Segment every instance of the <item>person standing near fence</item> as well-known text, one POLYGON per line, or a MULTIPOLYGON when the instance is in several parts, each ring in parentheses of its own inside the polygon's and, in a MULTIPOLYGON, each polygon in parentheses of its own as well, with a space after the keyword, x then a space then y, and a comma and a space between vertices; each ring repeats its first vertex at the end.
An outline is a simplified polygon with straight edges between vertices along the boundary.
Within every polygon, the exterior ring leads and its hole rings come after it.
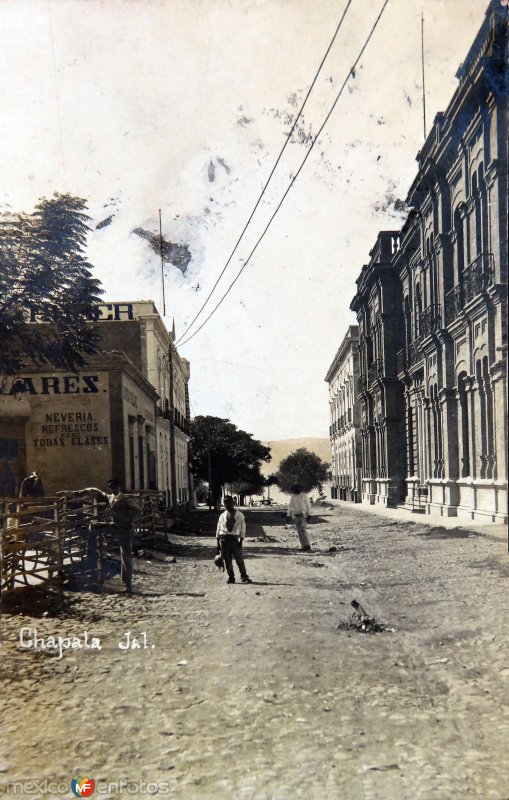
POLYGON ((303 492, 302 488, 299 484, 295 484, 291 488, 292 495, 289 502, 287 513, 288 519, 293 521, 296 527, 298 533, 301 549, 306 552, 310 551, 311 547, 307 532, 307 520, 311 513, 311 505, 307 494, 303 492))
POLYGON ((141 508, 133 499, 128 497, 123 493, 120 482, 116 479, 112 479, 108 482, 109 494, 95 487, 78 490, 64 491, 56 494, 69 498, 89 497, 108 504, 110 511, 112 523, 98 523, 104 529, 110 528, 115 534, 120 546, 121 578, 128 594, 132 593, 133 540, 135 529, 135 523, 141 514, 141 508))
POLYGON ((45 492, 41 478, 36 471, 34 471, 22 481, 20 489, 20 497, 37 498, 45 496, 45 492))

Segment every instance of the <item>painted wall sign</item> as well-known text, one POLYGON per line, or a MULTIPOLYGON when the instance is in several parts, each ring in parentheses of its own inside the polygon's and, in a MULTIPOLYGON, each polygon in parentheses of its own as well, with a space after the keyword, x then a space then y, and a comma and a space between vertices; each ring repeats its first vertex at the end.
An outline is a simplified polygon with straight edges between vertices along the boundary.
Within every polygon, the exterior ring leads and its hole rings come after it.
POLYGON ((14 394, 20 391, 24 384, 24 391, 31 395, 36 395, 40 394, 45 395, 76 394, 85 393, 83 394, 96 393, 99 391, 98 387, 99 377, 96 375, 67 375, 62 376, 44 376, 28 377, 22 376, 16 379, 16 383, 11 389, 10 394, 14 394))
MULTIPOLYGON (((91 319, 94 320, 106 320, 111 321, 134 320, 135 318, 132 303, 106 303, 95 306, 91 319)), ((32 310, 29 319, 30 323, 42 323, 46 320, 34 310, 32 310)))
POLYGON ((95 307, 95 319, 112 321, 132 320, 134 319, 133 304, 129 303, 125 304, 112 303, 114 304, 102 304, 95 307))
POLYGON ((45 447, 86 446, 109 445, 109 435, 99 435, 101 422, 93 412, 72 412, 61 411, 61 412, 46 413, 44 422, 39 426, 40 436, 32 440, 35 448, 45 447))

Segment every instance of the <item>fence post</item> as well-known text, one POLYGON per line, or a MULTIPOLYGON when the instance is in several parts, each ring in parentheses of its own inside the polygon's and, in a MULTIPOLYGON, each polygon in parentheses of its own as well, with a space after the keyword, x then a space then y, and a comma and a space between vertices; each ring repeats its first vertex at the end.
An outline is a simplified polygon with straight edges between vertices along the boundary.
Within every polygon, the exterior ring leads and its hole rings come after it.
MULTIPOLYGON (((59 501, 57 497, 54 503, 54 510, 55 530, 57 542, 57 568, 58 590, 59 603, 63 603, 63 548, 65 532, 65 522, 62 526, 59 511, 59 501)), ((64 499, 62 508, 64 507, 66 502, 64 499)))

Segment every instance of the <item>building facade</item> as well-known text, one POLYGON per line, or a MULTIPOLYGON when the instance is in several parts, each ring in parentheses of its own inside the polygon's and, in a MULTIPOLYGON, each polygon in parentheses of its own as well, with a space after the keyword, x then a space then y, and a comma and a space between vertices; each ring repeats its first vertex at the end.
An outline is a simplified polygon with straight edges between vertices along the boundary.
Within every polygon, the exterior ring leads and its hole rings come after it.
POLYGON ((381 233, 368 267, 364 267, 357 282, 357 293, 351 305, 359 321, 361 372, 359 396, 363 442, 363 500, 394 505, 401 502, 446 516, 507 521, 507 152, 508 134, 507 7, 499 0, 492 0, 481 28, 457 75, 460 83, 445 113, 439 114, 418 157, 418 172, 406 200, 411 209, 401 233, 381 233))
POLYGON ((189 362, 181 358, 174 345, 174 332, 168 332, 152 301, 133 303, 110 303, 96 306, 95 323, 101 336, 101 353, 88 357, 87 368, 74 373, 48 368, 27 368, 17 377, 4 379, 0 399, 0 494, 17 494, 22 479, 32 470, 39 471, 48 495, 68 486, 104 485, 112 475, 120 479, 127 490, 156 489, 165 492, 168 506, 187 505, 191 499, 191 479, 189 469, 189 362))
POLYGON ((156 390, 159 396, 156 409, 155 433, 157 440, 156 482, 158 489, 166 493, 169 505, 173 505, 173 495, 175 495, 175 503, 186 504, 190 502, 192 492, 189 465, 189 442, 190 420, 189 392, 190 364, 186 359, 181 358, 174 344, 175 333, 167 330, 153 302, 147 301, 102 304, 97 309, 97 317, 103 349, 107 351, 122 350, 156 390))
POLYGON ((404 476, 404 466, 401 448, 401 438, 403 430, 401 386, 396 376, 396 353, 401 343, 401 289, 397 272, 393 265, 393 258, 398 246, 399 237, 397 232, 387 231, 380 233, 370 255, 370 261, 363 268, 357 282, 357 293, 350 307, 357 313, 359 327, 359 352, 360 374, 358 385, 362 447, 362 500, 370 504, 395 505, 400 501, 404 476))
POLYGON ((360 502, 362 493, 361 476, 361 452, 360 411, 356 398, 358 380, 360 375, 359 366, 359 326, 350 326, 340 346, 328 371, 325 380, 329 384, 330 430, 332 465, 331 490, 332 498, 360 502))
POLYGON ((105 487, 107 480, 115 475, 128 488, 143 488, 153 475, 156 455, 155 425, 157 392, 122 353, 91 357, 86 369, 73 373, 45 368, 28 368, 15 378, 7 378, 3 383, 3 391, 0 397, 0 496, 17 496, 23 477, 35 470, 40 475, 47 495, 54 495, 58 490, 91 486, 105 487))

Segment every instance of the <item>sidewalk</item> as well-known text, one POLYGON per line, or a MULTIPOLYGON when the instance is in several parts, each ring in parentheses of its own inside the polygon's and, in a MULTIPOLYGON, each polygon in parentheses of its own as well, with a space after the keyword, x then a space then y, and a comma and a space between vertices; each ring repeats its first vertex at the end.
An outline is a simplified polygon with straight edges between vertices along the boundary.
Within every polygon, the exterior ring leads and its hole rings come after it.
MULTIPOLYGON (((498 524, 476 520, 466 520, 453 517, 447 517, 436 514, 417 513, 403 508, 387 508, 377 505, 371 505, 340 500, 328 499, 324 503, 325 508, 328 505, 334 507, 373 514, 382 518, 398 520, 404 522, 414 522, 422 525, 439 526, 450 529, 461 529, 474 531, 486 535, 491 535, 501 540, 508 539, 508 527, 503 524, 498 524)), ((318 509, 322 507, 316 502, 314 508, 318 509)))

